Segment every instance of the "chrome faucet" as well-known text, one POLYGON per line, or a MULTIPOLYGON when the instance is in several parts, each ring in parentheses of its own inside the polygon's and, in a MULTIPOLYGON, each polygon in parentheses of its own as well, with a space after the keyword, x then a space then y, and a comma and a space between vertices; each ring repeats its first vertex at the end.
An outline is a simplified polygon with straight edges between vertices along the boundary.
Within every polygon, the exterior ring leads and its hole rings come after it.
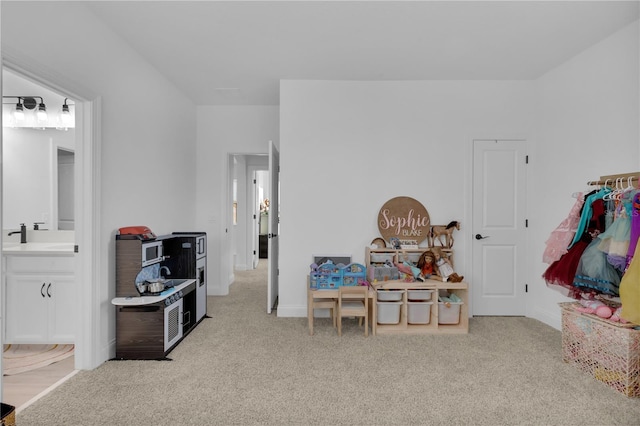
POLYGON ((21 237, 20 243, 27 243, 26 228, 25 224, 23 222, 20 226, 20 231, 16 231, 10 232, 9 231, 8 236, 10 236, 14 234, 20 233, 21 237))
POLYGON ((162 266, 160 269, 160 273, 161 277, 162 275, 163 270, 166 270, 166 275, 171 275, 170 269, 166 266, 162 266))

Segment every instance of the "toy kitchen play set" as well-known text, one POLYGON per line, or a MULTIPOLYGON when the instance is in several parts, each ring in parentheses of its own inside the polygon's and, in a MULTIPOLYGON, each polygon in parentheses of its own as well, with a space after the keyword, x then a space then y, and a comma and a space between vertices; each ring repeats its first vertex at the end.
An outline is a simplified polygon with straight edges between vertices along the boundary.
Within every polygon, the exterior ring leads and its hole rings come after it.
POLYGON ((169 235, 157 236, 147 227, 143 226, 121 227, 116 238, 116 297, 111 301, 116 308, 116 359, 163 359, 206 315, 206 234, 202 232, 175 232, 169 235))

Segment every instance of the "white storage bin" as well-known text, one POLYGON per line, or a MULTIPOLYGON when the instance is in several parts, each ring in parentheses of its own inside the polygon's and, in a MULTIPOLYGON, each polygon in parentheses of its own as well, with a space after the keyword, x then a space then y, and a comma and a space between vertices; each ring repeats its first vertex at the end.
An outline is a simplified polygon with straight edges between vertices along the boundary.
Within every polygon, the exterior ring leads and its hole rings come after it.
POLYGON ((380 301, 400 301, 402 300, 403 290, 378 290, 377 293, 377 300, 380 301))
POLYGON ((438 311, 438 324, 459 324, 460 320, 460 308, 463 302, 439 302, 438 311))
POLYGON ((432 292, 433 294, 434 290, 414 289, 409 289, 408 291, 407 289, 408 295, 408 300, 411 301, 426 301, 431 300, 432 292))
POLYGON ((407 320, 409 324, 430 324, 431 308, 432 302, 413 302, 409 301, 407 304, 407 320))
POLYGON ((400 321, 400 310, 402 302, 400 301, 390 302, 377 302, 377 320, 378 324, 398 324, 400 321))

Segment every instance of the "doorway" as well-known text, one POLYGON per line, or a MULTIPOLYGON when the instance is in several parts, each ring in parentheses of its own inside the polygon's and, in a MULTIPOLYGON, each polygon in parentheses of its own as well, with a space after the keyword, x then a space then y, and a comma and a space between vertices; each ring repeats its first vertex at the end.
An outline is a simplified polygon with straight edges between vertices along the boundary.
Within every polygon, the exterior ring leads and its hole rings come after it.
MULTIPOLYGON (((15 229, 21 222, 28 226, 27 243, 35 241, 73 241, 75 210, 75 151, 77 138, 75 124, 75 103, 58 92, 19 73, 2 69, 3 112, 2 155, 5 166, 2 171, 3 192, 2 216, 2 229, 15 229), (29 112, 28 100, 36 98, 47 107, 46 115, 37 116, 33 107, 29 112), (63 118, 61 114, 63 102, 68 102, 67 115, 63 118), (22 100, 25 105, 22 116, 15 114, 22 100)), ((3 373, 2 386, 2 400, 19 408, 42 391, 56 382, 53 378, 63 378, 75 371, 75 357, 71 356, 63 362, 56 362, 34 370, 24 367, 22 371, 10 373, 7 369, 11 364, 3 365, 3 373)), ((35 332, 26 342, 32 345, 19 344, 24 335, 9 341, 10 332, 3 333, 3 349, 10 347, 26 356, 35 356, 41 347, 57 347, 56 343, 68 343, 67 337, 78 334, 72 330, 79 319, 75 307, 79 304, 73 304, 74 308, 68 316, 55 316, 68 325, 63 327, 70 334, 49 336, 39 333, 42 328, 34 327, 35 332), (4 347, 5 342, 12 345, 4 347)), ((18 316, 11 306, 15 306, 7 296, 16 297, 19 293, 3 288, 3 331, 8 324, 13 333, 18 316), (9 325, 8 320, 13 321, 13 325, 9 325)), ((67 298, 69 294, 76 294, 78 279, 70 269, 68 277, 58 278, 55 295, 61 298, 67 298)), ((67 310, 61 304, 52 304, 63 311, 67 310)), ((33 324, 39 321, 35 315, 29 322, 33 324)), ((30 292, 24 300, 32 300, 30 292)))
MULTIPOLYGON (((76 265, 74 283, 77 305, 81 307, 75 315, 75 345, 73 369, 94 369, 105 360, 100 339, 99 327, 100 301, 96 295, 100 288, 101 264, 96 255, 101 247, 99 229, 93 225, 100 222, 100 214, 96 200, 100 200, 99 174, 94 172, 94 164, 100 164, 98 147, 99 133, 95 131, 99 126, 99 97, 87 98, 59 85, 53 80, 47 80, 28 70, 37 69, 46 75, 54 76, 39 64, 34 63, 28 58, 15 56, 10 60, 4 59, 0 67, 2 74, 8 71, 35 86, 54 94, 61 99, 74 100, 71 110, 75 116, 75 147, 67 150, 73 151, 74 160, 72 185, 74 189, 73 194, 73 217, 76 251, 76 265), (79 282, 90 282, 93 286, 80 286, 79 282)), ((50 214, 46 218, 53 228, 57 227, 57 208, 50 207, 50 214)), ((53 145, 50 154, 55 168, 57 151, 53 145)), ((4 150, 4 138, 0 138, 0 156, 4 150)), ((2 79, 2 90, 4 96, 6 80, 2 79)), ((0 375, 0 391, 3 391, 3 381, 0 375)), ((48 198, 50 205, 58 204, 52 199, 48 198)), ((60 130, 65 133, 64 128, 70 124, 66 122, 60 130)), ((5 303, 3 299, 1 305, 4 312, 5 303)), ((2 210, 6 209, 6 203, 2 203, 2 210)), ((54 176, 48 175, 47 182, 54 176)), ((2 223, 2 229, 9 224, 2 223)), ((52 103, 52 111, 56 109, 52 103)))
POLYGON ((231 202, 232 230, 231 241, 233 263, 232 267, 234 271, 240 271, 260 269, 265 272, 264 281, 266 285, 273 281, 271 274, 278 267, 274 267, 271 253, 273 242, 269 238, 269 228, 274 226, 268 222, 273 218, 273 205, 272 200, 273 194, 269 161, 270 157, 265 153, 254 153, 250 154, 229 154, 229 190, 233 195, 231 202))

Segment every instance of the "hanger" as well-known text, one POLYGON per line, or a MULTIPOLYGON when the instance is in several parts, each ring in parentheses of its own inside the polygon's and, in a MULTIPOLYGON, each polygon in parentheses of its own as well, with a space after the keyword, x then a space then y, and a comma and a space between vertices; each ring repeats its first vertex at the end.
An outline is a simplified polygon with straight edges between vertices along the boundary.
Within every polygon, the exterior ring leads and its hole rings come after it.
MULTIPOLYGON (((614 198, 621 189, 622 184, 620 180, 624 178, 616 178, 615 183, 615 187, 609 192, 602 197, 602 199, 606 201, 616 199, 614 198)), ((607 181, 609 180, 608 178, 607 181)))
POLYGON ((616 179, 616 184, 615 189, 611 194, 610 199, 613 200, 618 200, 625 188, 623 187, 624 177, 621 177, 616 179))
POLYGON ((637 189, 633 186, 633 182, 634 176, 628 176, 627 179, 627 185, 625 189, 623 190, 618 199, 625 198, 626 198, 627 194, 631 193, 633 191, 637 189))

